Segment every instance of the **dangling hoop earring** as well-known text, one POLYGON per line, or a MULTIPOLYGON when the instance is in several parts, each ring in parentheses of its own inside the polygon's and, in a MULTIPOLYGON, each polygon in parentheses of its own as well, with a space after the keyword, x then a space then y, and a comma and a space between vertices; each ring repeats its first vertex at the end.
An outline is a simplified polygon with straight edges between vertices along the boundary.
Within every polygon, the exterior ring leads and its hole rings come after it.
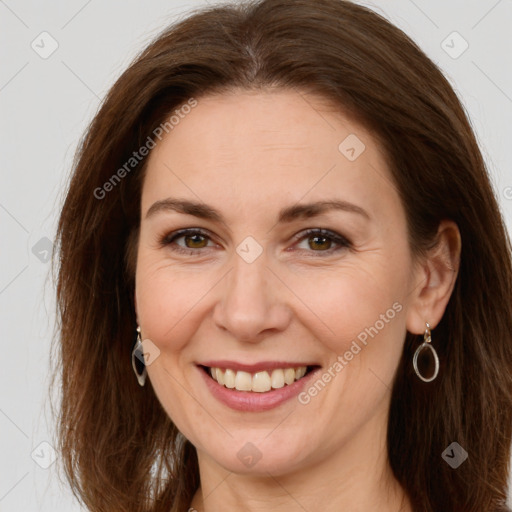
POLYGON ((143 346, 140 333, 141 331, 140 326, 137 326, 137 338, 136 342, 132 351, 132 366, 137 379, 140 386, 144 386, 147 374, 147 371, 144 360, 143 346))
POLYGON ((430 326, 428 322, 426 322, 426 329, 424 335, 424 341, 416 350, 413 357, 413 365, 415 372, 420 379, 425 382, 430 382, 434 380, 437 376, 439 371, 439 359, 436 351, 431 343, 431 333, 430 326), (435 365, 434 372, 432 376, 428 378, 423 377, 420 373, 417 364, 418 357, 421 351, 427 347, 432 353, 434 360, 435 365))

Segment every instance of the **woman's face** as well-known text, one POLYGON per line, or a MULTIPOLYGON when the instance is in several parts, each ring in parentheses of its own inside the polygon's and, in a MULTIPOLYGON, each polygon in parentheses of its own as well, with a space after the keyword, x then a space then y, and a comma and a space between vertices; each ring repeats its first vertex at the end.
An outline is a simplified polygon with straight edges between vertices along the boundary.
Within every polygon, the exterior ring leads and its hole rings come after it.
POLYGON ((201 463, 235 472, 278 475, 302 469, 345 453, 358 457, 385 444, 387 415, 392 381, 401 354, 413 293, 419 282, 408 243, 404 210, 376 140, 364 129, 314 96, 281 90, 276 92, 242 92, 199 98, 197 105, 179 120, 149 156, 141 203, 141 224, 136 275, 136 307, 146 351, 150 352, 148 376, 162 406, 183 434, 196 446, 201 463), (218 368, 215 381, 208 373, 210 367, 218 368), (176 233, 191 228, 192 234, 176 233))

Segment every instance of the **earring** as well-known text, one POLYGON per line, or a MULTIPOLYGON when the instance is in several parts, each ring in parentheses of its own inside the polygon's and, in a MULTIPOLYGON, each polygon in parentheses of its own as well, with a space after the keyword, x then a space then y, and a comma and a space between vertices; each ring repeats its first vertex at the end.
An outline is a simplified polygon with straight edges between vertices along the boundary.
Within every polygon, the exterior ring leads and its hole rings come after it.
POLYGON ((147 374, 147 371, 144 360, 143 345, 141 339, 140 330, 141 332, 140 326, 137 326, 137 338, 136 342, 132 351, 132 366, 140 386, 144 386, 147 374))
POLYGON ((426 322, 426 327, 424 335, 424 341, 416 350, 413 357, 413 365, 415 372, 420 379, 425 382, 430 382, 434 380, 437 376, 439 371, 439 359, 437 353, 431 343, 431 333, 430 326, 428 322, 426 322), (434 360, 435 367, 434 368, 434 372, 432 376, 428 378, 423 377, 420 373, 417 364, 418 357, 421 351, 427 348, 431 350, 434 360))

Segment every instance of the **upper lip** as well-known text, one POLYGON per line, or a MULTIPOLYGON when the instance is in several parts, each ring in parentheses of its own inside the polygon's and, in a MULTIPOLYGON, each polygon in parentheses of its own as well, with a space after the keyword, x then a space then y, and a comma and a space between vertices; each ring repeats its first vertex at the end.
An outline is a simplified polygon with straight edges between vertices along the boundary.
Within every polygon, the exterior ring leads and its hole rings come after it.
POLYGON ((206 366, 211 368, 230 369, 237 371, 244 371, 250 373, 256 373, 260 371, 277 369, 316 366, 320 366, 315 363, 282 361, 262 361, 250 364, 247 364, 229 360, 213 360, 211 361, 205 361, 197 364, 201 366, 206 366))

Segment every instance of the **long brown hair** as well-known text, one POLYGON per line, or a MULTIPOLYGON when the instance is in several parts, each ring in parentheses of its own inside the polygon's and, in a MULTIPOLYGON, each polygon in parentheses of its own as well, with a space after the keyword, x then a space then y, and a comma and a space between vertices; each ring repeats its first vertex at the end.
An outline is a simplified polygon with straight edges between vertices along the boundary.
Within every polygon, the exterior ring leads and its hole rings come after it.
POLYGON ((196 450, 178 431, 158 401, 150 384, 140 389, 130 363, 136 328, 133 300, 141 189, 145 159, 108 187, 104 186, 174 109, 194 98, 236 87, 255 90, 276 87, 316 93, 333 102, 370 130, 381 144, 407 214, 411 251, 420 255, 435 243, 435 234, 442 218, 456 221, 462 237, 462 252, 458 277, 445 314, 432 336, 442 365, 438 379, 426 385, 413 374, 411 360, 420 338, 408 332, 392 391, 388 433, 388 451, 391 467, 417 512, 505 510, 512 427, 512 273, 510 241, 475 137, 459 100, 440 70, 403 32, 371 10, 344 0, 266 0, 201 8, 169 28, 138 56, 108 93, 79 147, 69 188, 58 224, 58 369, 62 390, 58 435, 66 475, 76 496, 92 511, 186 511, 199 482, 196 450), (469 458, 455 470, 440 455, 454 441, 468 452, 469 458), (97 189, 109 190, 99 199, 97 189))

